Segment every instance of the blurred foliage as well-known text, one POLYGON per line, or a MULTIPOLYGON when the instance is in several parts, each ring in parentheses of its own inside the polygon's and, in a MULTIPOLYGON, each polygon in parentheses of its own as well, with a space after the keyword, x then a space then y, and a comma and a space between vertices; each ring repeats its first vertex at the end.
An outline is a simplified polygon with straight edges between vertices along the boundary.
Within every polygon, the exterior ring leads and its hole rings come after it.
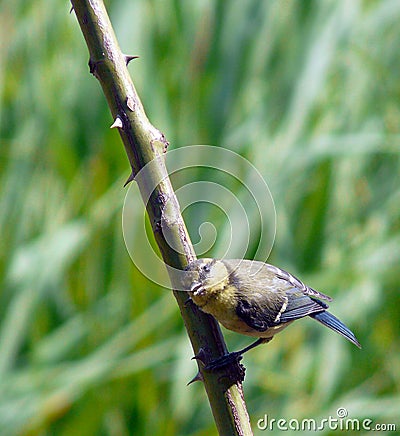
MULTIPOLYGON (((336 415, 337 407, 347 407, 350 418, 371 418, 374 422, 398 424, 400 406, 399 285, 400 279, 399 80, 400 2, 395 0, 268 0, 197 0, 187 1, 157 0, 107 1, 107 5, 123 51, 141 56, 129 68, 151 121, 166 134, 173 148, 199 143, 217 145, 236 151, 256 165, 269 184, 277 209, 277 237, 270 261, 297 274, 314 287, 335 297, 331 307, 356 333, 364 348, 360 350, 311 321, 300 321, 267 345, 251 352, 244 359, 247 369, 244 391, 256 435, 256 422, 266 414, 271 418, 321 418, 336 415)), ((100 87, 87 70, 88 54, 78 24, 65 1, 1 1, 0 17, 0 180, 0 435, 210 435, 216 432, 202 384, 186 385, 196 370, 177 306, 171 294, 144 278, 129 260, 121 232, 121 213, 125 192, 122 186, 130 170, 117 132, 108 128, 112 121, 100 87)), ((226 218, 198 206, 195 213, 185 215, 193 239, 197 238, 198 215, 213 222, 219 233, 225 231, 226 218)), ((248 343, 248 339, 225 331, 231 350, 248 343)), ((204 175, 200 170, 194 176, 201 180, 204 175)))

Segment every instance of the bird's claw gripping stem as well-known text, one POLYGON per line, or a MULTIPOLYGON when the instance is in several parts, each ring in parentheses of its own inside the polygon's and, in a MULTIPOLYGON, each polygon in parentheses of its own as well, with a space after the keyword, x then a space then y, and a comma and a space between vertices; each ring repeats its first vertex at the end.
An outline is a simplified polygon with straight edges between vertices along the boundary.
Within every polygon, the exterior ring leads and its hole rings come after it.
POLYGON ((219 358, 215 359, 207 364, 204 368, 205 370, 210 371, 214 371, 231 364, 235 363, 239 363, 242 359, 242 354, 238 352, 231 352, 219 358))

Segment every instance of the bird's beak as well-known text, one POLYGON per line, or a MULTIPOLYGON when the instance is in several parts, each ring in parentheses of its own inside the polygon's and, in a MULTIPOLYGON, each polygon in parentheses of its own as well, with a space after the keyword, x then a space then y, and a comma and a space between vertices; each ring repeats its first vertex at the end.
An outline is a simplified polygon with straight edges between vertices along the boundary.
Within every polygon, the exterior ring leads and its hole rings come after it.
POLYGON ((203 294, 205 290, 202 284, 203 283, 197 282, 193 282, 191 286, 190 291, 191 292, 196 296, 201 295, 203 294))

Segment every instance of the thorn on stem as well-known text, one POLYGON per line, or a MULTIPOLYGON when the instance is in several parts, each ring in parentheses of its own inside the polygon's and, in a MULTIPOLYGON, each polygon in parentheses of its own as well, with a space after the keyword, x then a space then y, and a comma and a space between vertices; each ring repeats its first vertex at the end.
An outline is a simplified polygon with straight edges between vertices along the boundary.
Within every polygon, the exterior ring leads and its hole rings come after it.
POLYGON ((112 125, 111 124, 110 129, 117 128, 121 128, 122 130, 123 126, 123 125, 121 117, 118 114, 114 121, 112 125))
POLYGON ((130 182, 134 180, 134 175, 133 170, 132 172, 123 186, 126 187, 130 182))
POLYGON ((193 359, 191 360, 196 360, 200 362, 204 365, 206 364, 206 354, 203 348, 200 348, 197 354, 191 358, 193 359))
POLYGON ((135 110, 135 104, 134 99, 130 96, 128 96, 126 101, 127 107, 128 107, 130 111, 134 112, 135 110))
POLYGON ((95 75, 96 67, 96 62, 94 61, 90 58, 88 63, 89 67, 89 70, 91 74, 95 75))
POLYGON ((193 383, 197 381, 203 381, 203 377, 200 371, 198 371, 196 375, 187 383, 187 387, 188 386, 193 383))
POLYGON ((125 55, 124 56, 126 64, 127 65, 133 60, 139 58, 139 56, 125 55))

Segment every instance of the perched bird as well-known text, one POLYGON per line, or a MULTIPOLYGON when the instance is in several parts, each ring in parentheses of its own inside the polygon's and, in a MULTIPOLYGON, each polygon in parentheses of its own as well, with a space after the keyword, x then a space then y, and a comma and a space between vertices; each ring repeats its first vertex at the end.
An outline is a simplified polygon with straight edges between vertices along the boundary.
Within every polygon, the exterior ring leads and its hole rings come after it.
POLYGON ((216 360, 207 365, 208 369, 214 369, 227 364, 234 360, 240 360, 244 353, 260 344, 268 342, 279 332, 297 319, 309 316, 338 333, 360 348, 360 344, 353 333, 338 319, 327 311, 328 306, 323 300, 329 301, 333 299, 307 286, 293 275, 279 268, 263 262, 247 260, 233 260, 199 259, 189 264, 186 269, 188 282, 186 287, 193 302, 203 311, 212 315, 227 329, 246 335, 259 338, 256 342, 237 352, 231 353, 216 360))

